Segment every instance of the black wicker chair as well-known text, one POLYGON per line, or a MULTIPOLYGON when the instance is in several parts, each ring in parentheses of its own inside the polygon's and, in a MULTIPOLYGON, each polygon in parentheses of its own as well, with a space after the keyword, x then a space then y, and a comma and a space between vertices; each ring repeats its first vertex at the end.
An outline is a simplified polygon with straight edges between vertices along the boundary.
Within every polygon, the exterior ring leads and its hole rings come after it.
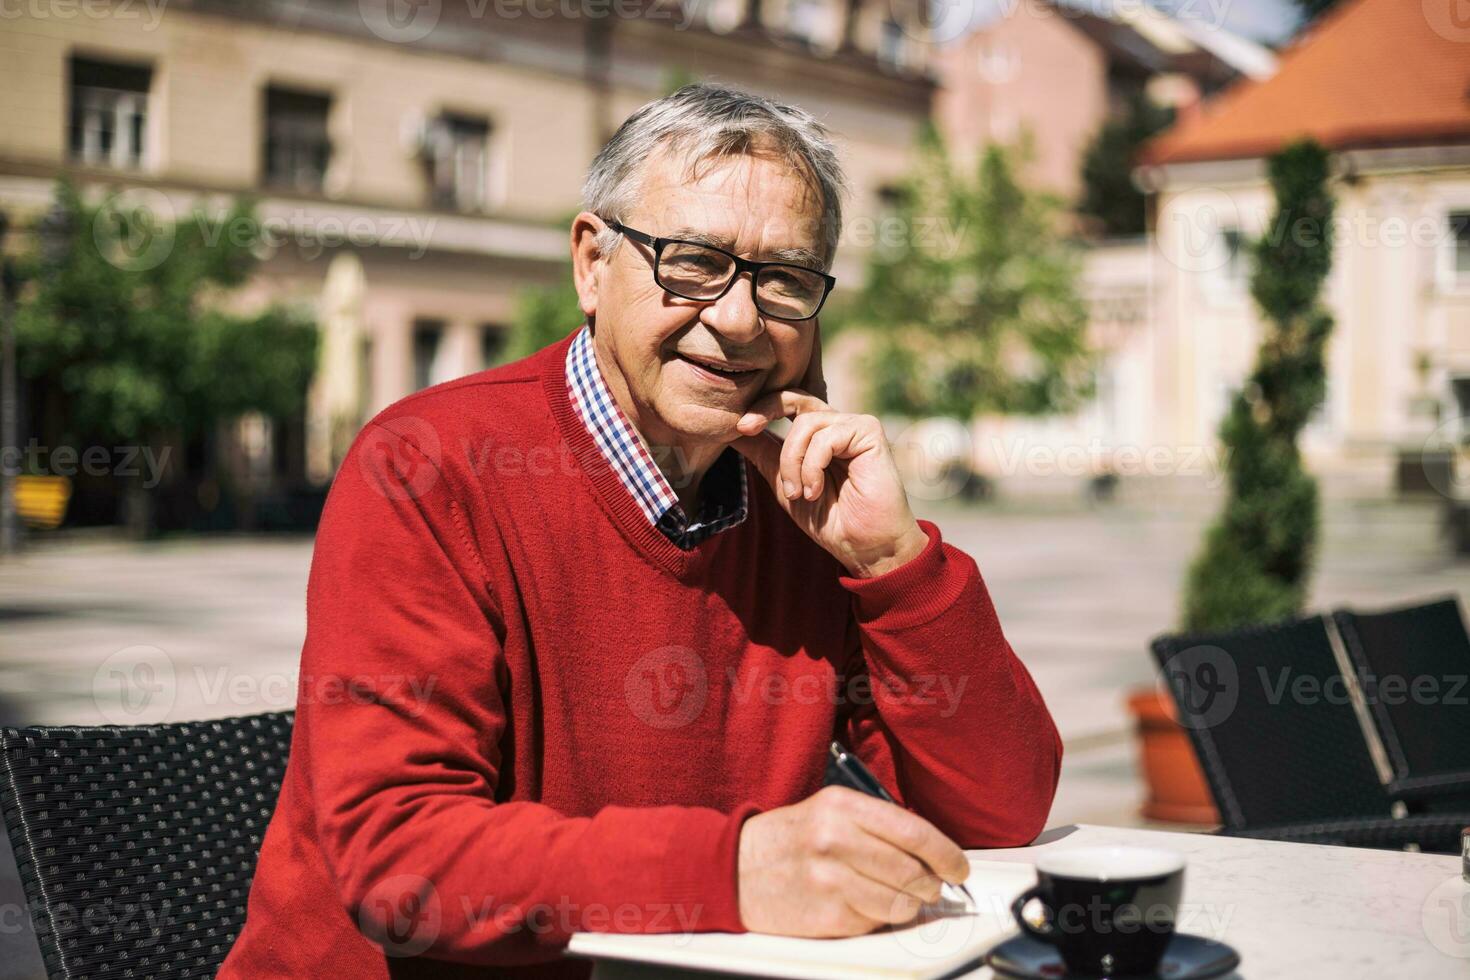
POLYGON ((1374 613, 1340 610, 1333 614, 1392 770, 1389 792, 1418 800, 1428 810, 1470 810, 1470 643, 1456 598, 1447 598, 1432 603, 1374 613))
POLYGON ((1320 616, 1228 632, 1159 637, 1151 647, 1200 759, 1223 822, 1222 833, 1234 836, 1397 849, 1412 844, 1427 850, 1457 853, 1460 829, 1470 824, 1470 813, 1400 815, 1400 799, 1383 785, 1387 775, 1375 761, 1362 720, 1349 695, 1328 621, 1320 616))
POLYGON ((48 978, 213 978, 243 923, 249 888, 264 830, 273 810, 287 761, 293 714, 279 713, 213 721, 126 727, 0 728, 0 808, 48 978))

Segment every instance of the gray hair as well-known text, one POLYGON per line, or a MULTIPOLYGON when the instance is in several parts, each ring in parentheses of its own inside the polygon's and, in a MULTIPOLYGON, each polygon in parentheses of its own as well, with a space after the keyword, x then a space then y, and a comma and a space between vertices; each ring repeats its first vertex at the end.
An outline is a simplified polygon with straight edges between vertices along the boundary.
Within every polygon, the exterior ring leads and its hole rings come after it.
MULTIPOLYGON (((842 223, 842 198, 848 187, 829 130, 808 111, 736 89, 707 83, 687 85, 664 97, 644 105, 627 118, 593 161, 583 184, 583 208, 607 219, 623 220, 637 203, 647 161, 660 149, 682 154, 689 174, 703 161, 741 153, 772 152, 795 168, 819 194, 822 204, 819 241, 828 268, 833 260, 842 223)), ((596 242, 603 254, 611 254, 622 238, 618 233, 606 228, 596 242)))

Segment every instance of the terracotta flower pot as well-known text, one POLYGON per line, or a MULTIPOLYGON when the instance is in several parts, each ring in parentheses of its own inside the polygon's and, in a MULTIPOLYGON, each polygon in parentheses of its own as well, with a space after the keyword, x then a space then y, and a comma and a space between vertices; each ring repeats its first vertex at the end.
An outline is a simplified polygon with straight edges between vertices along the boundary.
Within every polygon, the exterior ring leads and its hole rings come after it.
POLYGON ((1136 689, 1128 698, 1128 707, 1135 721, 1140 748, 1140 765, 1148 791, 1142 810, 1143 816, 1152 821, 1195 824, 1220 824, 1219 816, 1187 731, 1177 723, 1172 701, 1155 687, 1136 689))

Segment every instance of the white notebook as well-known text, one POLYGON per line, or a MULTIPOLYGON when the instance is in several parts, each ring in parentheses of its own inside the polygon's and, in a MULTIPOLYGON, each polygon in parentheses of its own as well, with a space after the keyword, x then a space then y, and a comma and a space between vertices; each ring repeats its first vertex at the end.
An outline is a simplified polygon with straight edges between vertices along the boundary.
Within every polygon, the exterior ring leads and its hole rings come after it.
POLYGON ((987 950, 1016 927, 1008 909, 1015 897, 1036 881, 1031 865, 971 859, 971 874, 966 884, 976 901, 978 912, 958 914, 943 907, 927 907, 915 924, 845 939, 806 939, 756 934, 705 933, 646 935, 577 932, 570 941, 569 951, 572 955, 677 968, 799 980, 937 980, 968 966, 977 966, 987 950))

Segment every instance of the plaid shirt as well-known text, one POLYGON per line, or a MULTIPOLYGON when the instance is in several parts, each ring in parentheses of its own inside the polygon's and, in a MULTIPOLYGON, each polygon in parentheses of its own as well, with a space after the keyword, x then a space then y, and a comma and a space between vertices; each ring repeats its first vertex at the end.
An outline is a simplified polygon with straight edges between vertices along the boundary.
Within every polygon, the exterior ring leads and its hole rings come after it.
POLYGON ((655 462, 644 440, 617 406, 595 362, 591 330, 584 324, 567 352, 566 377, 571 404, 619 478, 633 496, 651 523, 680 548, 688 551, 716 533, 744 522, 748 509, 748 487, 744 459, 734 448, 726 448, 702 479, 699 519, 691 523, 671 486, 655 462))

